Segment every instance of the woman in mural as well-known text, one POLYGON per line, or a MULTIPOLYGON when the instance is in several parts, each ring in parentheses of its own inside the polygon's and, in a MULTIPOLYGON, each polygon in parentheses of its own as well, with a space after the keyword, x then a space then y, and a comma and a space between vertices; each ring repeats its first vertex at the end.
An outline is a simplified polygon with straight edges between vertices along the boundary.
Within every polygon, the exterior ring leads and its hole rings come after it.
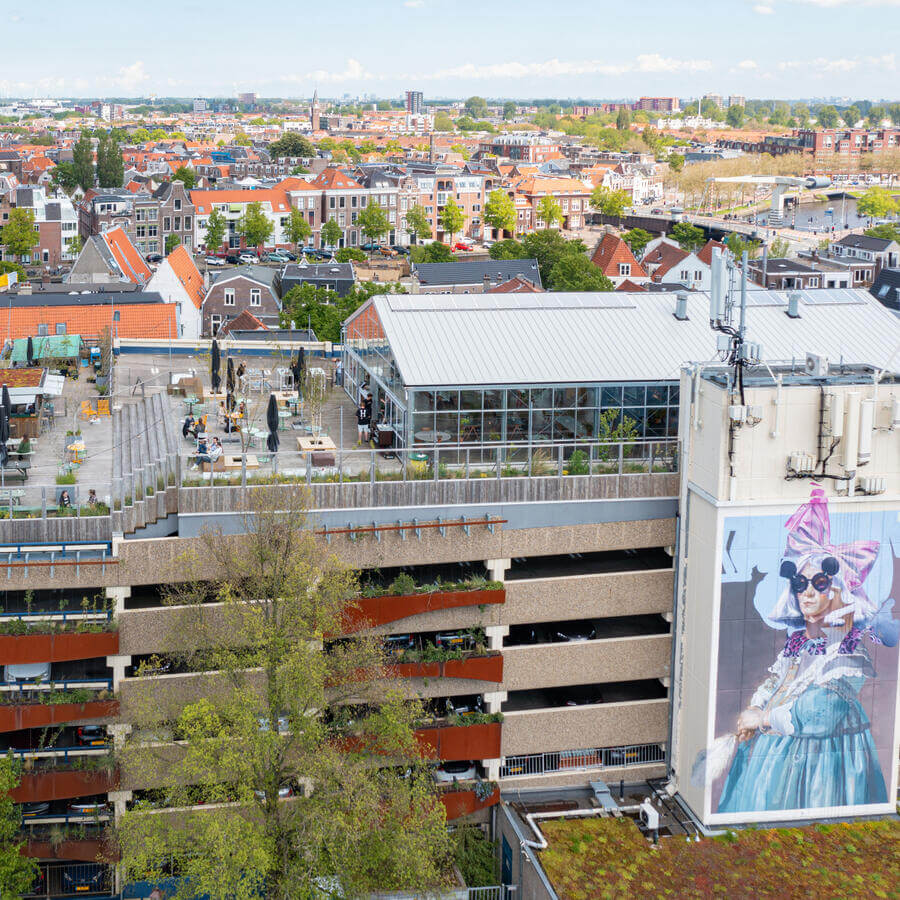
POLYGON ((885 803, 887 794, 868 718, 857 696, 865 681, 876 675, 866 642, 896 644, 898 623, 890 617, 890 604, 879 606, 868 598, 863 585, 879 553, 879 543, 869 540, 832 546, 827 502, 824 492, 815 486, 810 499, 786 523, 788 534, 780 572, 784 588, 773 609, 764 616, 771 624, 788 629, 786 644, 737 721, 737 746, 718 804, 719 813, 815 808, 885 803))

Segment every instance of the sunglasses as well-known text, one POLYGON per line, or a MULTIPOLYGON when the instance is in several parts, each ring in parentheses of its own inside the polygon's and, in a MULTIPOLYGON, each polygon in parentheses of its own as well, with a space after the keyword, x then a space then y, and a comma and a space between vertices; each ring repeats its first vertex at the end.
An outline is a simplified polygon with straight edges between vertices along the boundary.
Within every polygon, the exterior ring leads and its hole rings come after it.
POLYGON ((790 577, 790 583, 792 591, 797 594, 801 594, 805 592, 810 584, 818 593, 823 593, 831 587, 832 583, 832 577, 824 572, 819 572, 810 579, 799 573, 795 574, 790 577))

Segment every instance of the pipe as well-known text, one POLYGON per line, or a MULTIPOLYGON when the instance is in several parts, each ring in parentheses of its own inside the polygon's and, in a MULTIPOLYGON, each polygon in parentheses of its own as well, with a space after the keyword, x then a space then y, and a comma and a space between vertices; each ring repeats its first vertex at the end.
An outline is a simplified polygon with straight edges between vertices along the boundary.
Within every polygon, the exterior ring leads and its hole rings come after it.
POLYGON ((771 438, 776 438, 780 436, 782 409, 782 398, 783 378, 780 372, 776 378, 775 415, 774 426, 770 434, 771 438))
MULTIPOLYGON (((613 812, 603 807, 592 807, 572 810, 541 813, 529 813, 523 817, 536 837, 537 841, 523 839, 523 844, 533 849, 546 850, 549 843, 535 822, 539 819, 543 820, 567 818, 591 817, 613 812)), ((618 807, 617 811, 621 813, 636 813, 640 811, 641 804, 618 807)))

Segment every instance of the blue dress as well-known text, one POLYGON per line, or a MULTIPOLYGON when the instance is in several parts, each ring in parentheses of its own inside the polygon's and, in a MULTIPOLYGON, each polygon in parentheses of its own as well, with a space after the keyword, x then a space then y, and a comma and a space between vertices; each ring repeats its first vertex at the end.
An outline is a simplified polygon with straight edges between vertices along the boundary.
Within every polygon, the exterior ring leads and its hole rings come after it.
POLYGON ((717 813, 760 812, 887 803, 887 792, 867 716, 857 696, 866 678, 875 675, 868 653, 859 643, 859 635, 852 632, 840 642, 830 643, 792 635, 771 669, 772 675, 758 690, 750 704, 768 711, 772 726, 737 746, 718 805, 717 813))

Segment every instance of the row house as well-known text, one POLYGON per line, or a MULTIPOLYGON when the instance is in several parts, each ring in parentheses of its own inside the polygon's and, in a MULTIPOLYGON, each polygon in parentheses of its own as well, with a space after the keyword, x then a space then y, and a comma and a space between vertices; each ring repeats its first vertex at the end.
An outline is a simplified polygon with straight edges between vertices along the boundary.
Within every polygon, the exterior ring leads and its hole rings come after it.
POLYGON ((510 193, 516 202, 517 210, 517 231, 525 232, 548 227, 539 216, 539 206, 542 198, 550 196, 559 204, 562 218, 559 224, 563 229, 576 229, 583 226, 585 213, 589 208, 591 192, 580 180, 566 177, 547 177, 536 175, 529 175, 513 183, 510 193))
POLYGON ((828 256, 851 267, 854 287, 867 287, 872 285, 879 272, 885 268, 897 268, 900 264, 900 241, 875 237, 863 234, 849 234, 839 240, 830 243, 828 256))
POLYGON ((537 163, 542 163, 561 156, 559 143, 555 140, 541 135, 513 133, 492 135, 482 141, 479 145, 479 155, 489 154, 518 161, 537 163))
POLYGON ((793 135, 798 138, 802 151, 812 156, 816 166, 826 166, 854 170, 858 168, 861 154, 870 154, 880 156, 900 148, 900 128, 870 129, 795 129, 793 135))
POLYGON ((632 195, 633 204, 656 202, 662 198, 664 190, 664 178, 661 168, 655 164, 631 163, 620 163, 614 168, 607 171, 603 176, 602 185, 612 190, 623 190, 632 195))
MULTIPOLYGON (((78 237, 78 220, 72 201, 63 195, 47 198, 44 187, 18 187, 0 197, 0 229, 8 221, 11 211, 16 208, 28 209, 32 211, 40 242, 31 250, 30 260, 24 259, 25 264, 41 265, 47 268, 55 267, 72 262, 78 256, 71 242, 78 237)), ((0 246, 0 259, 4 258, 5 251, 0 246)))
POLYGON ((322 191, 322 220, 336 220, 344 234, 338 244, 339 247, 354 247, 367 243, 368 239, 358 225, 358 213, 372 201, 383 206, 390 222, 393 213, 393 220, 396 225, 398 204, 398 193, 396 187, 384 181, 374 188, 368 188, 337 168, 327 168, 310 183, 322 191))
MULTIPOLYGON (((258 203, 263 213, 273 226, 267 246, 285 246, 289 243, 286 231, 291 207, 287 192, 282 188, 267 189, 215 190, 196 190, 188 192, 195 211, 193 248, 206 247, 206 232, 209 216, 215 210, 224 215, 227 225, 223 246, 231 250, 246 246, 238 224, 251 203, 258 203)), ((207 248, 208 252, 220 252, 221 248, 207 248)))

